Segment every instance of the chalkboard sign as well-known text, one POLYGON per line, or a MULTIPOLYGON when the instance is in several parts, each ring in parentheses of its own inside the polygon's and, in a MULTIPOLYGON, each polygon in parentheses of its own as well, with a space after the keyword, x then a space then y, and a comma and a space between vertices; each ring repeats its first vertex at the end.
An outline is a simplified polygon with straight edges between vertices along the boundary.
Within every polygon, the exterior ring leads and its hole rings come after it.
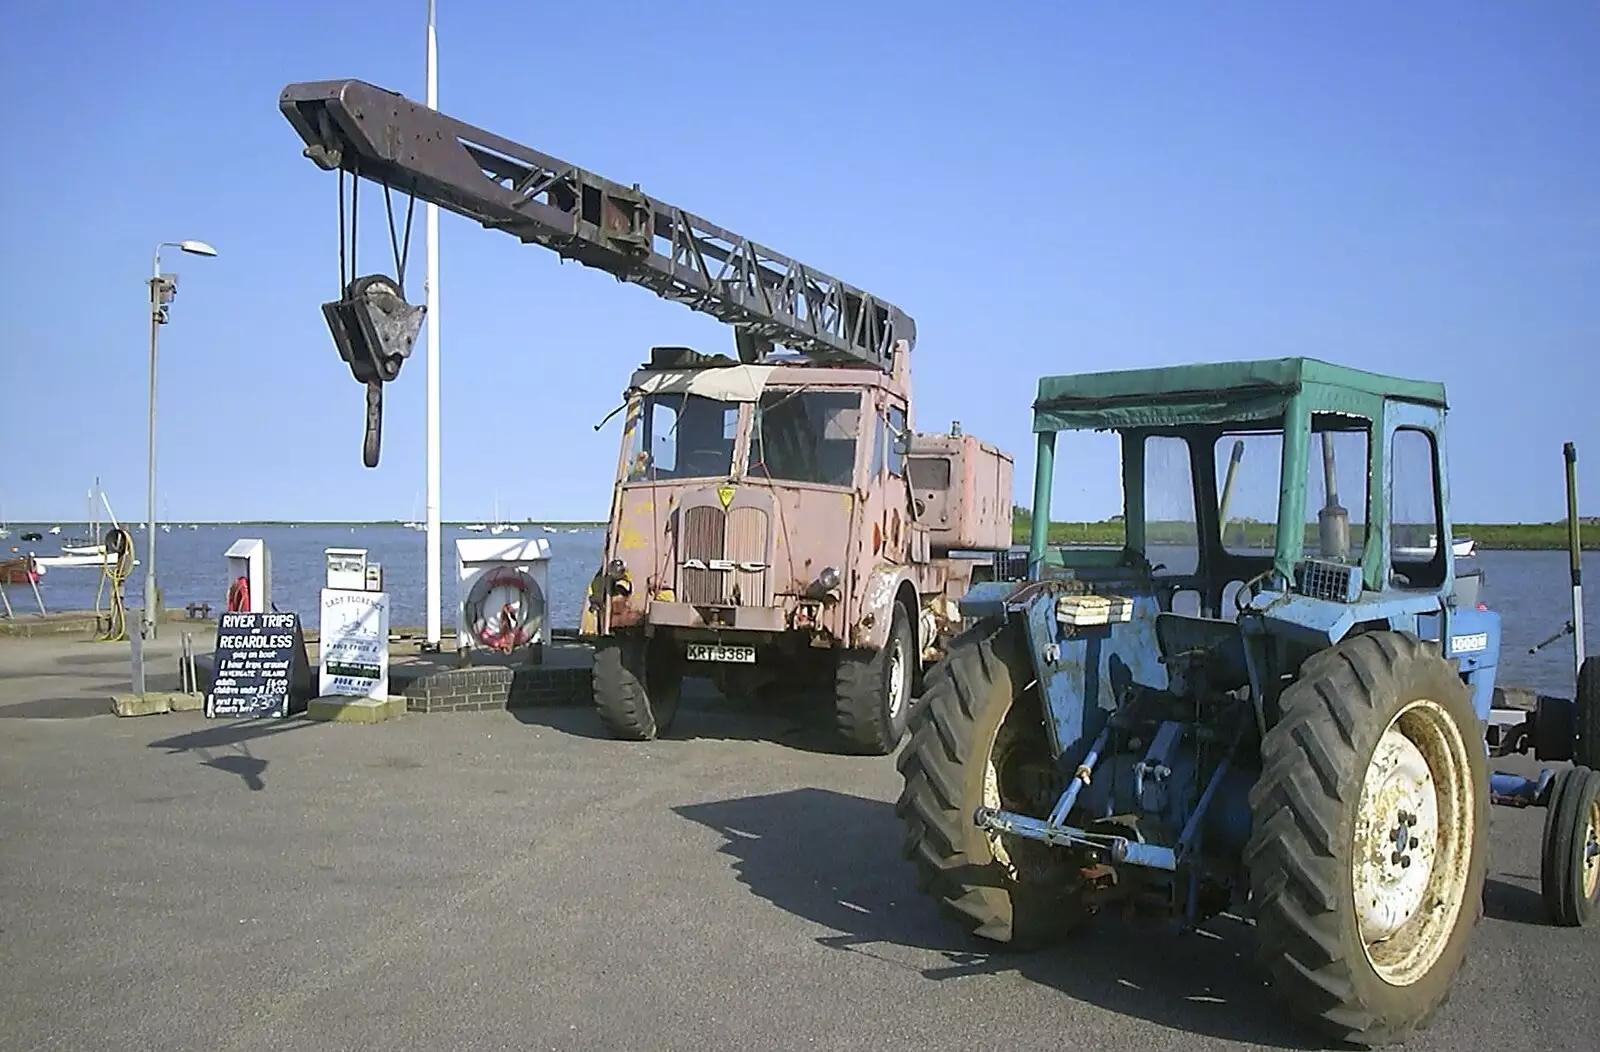
POLYGON ((295 613, 239 613, 224 613, 219 620, 212 682, 205 699, 206 717, 283 717, 299 711, 311 693, 310 669, 300 620, 295 613))

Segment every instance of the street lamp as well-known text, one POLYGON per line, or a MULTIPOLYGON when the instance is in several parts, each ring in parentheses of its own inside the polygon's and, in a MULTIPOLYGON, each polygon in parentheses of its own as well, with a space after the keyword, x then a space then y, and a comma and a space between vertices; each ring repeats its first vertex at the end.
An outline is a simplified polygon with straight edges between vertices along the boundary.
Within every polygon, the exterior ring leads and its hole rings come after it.
POLYGON ((157 633, 155 612, 156 578, 155 546, 156 542, 156 462, 155 455, 157 355, 159 326, 168 321, 168 305, 175 296, 177 289, 177 274, 162 275, 159 256, 163 247, 175 247, 186 253, 214 257, 218 253, 208 242, 191 240, 159 242, 154 253, 152 277, 150 281, 150 347, 149 370, 147 529, 148 535, 147 562, 144 590, 142 632, 143 638, 154 639, 157 633))

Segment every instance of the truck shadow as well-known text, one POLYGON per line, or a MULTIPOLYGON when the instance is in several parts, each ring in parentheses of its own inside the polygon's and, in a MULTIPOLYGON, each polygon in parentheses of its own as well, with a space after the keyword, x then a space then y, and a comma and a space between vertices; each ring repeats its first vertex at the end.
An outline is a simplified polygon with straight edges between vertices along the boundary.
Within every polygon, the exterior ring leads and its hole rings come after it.
MULTIPOLYGON (((669 741, 735 741, 766 742, 805 752, 834 755, 844 752, 835 733, 830 699, 818 692, 774 692, 751 698, 730 698, 721 694, 706 681, 685 681, 680 708, 669 731, 660 737, 669 741)), ((512 716, 524 724, 541 726, 578 737, 606 740, 612 739, 591 705, 576 706, 511 708, 512 716)))
POLYGON ((1291 1049, 1322 1048, 1315 1038, 1286 1018, 1251 960, 1251 934, 1238 922, 1213 921, 1202 934, 1179 935, 1103 917, 1056 949, 1035 953, 1010 952, 962 933, 940 915, 932 901, 916 892, 910 864, 899 855, 902 830, 890 804, 823 789, 807 788, 772 794, 675 807, 676 814, 721 833, 739 881, 776 907, 840 933, 816 940, 825 947, 877 958, 935 980, 1011 973, 1109 1011, 1200 1035, 1291 1049))

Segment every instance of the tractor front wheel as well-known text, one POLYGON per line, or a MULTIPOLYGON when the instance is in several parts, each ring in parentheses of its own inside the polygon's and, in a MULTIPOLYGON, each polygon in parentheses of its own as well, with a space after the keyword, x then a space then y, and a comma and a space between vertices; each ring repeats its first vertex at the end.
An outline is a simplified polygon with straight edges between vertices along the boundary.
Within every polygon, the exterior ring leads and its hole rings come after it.
POLYGON ((896 763, 904 782, 895 810, 906 830, 904 854, 915 863, 918 889, 938 900, 944 912, 970 933, 1021 950, 1038 948, 1067 933, 1083 919, 1081 876, 1069 850, 979 828, 972 819, 980 805, 1045 818, 1064 787, 1055 769, 1039 703, 1030 686, 1036 678, 1020 632, 998 620, 987 620, 954 639, 946 657, 928 673, 925 694, 910 718, 910 740, 896 763))
POLYGON ((1254 826, 1246 854, 1262 960, 1291 1011, 1341 1039, 1366 1044, 1396 1043, 1426 1024, 1443 1002, 1466 953, 1482 894, 1486 864, 1488 811, 1486 762, 1468 689, 1433 645, 1398 632, 1369 632, 1310 658, 1280 700, 1282 715, 1261 742, 1262 775, 1250 795, 1254 826))

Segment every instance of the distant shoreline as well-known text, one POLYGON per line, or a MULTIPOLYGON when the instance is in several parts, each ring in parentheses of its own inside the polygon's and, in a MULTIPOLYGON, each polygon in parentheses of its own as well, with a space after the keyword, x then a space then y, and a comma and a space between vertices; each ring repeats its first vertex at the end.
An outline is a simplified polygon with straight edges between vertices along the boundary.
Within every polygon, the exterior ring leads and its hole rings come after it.
MULTIPOLYGON (((1457 523, 1451 529, 1456 539, 1471 536, 1478 550, 1567 550, 1567 527, 1565 521, 1554 523, 1522 524, 1485 523, 1457 523)), ((1049 529, 1049 544, 1120 545, 1124 540, 1123 524, 1119 521, 1096 522, 1051 522, 1049 529)), ((1272 525, 1260 523, 1230 523, 1230 531, 1243 530, 1247 543, 1267 543, 1272 525)), ((1580 530, 1581 545, 1584 551, 1600 551, 1600 523, 1583 523, 1580 530)), ((1013 536, 1015 543, 1024 544, 1029 540, 1031 523, 1025 514, 1019 514, 1014 524, 1013 536)), ((1152 523, 1151 534, 1159 534, 1164 524, 1152 523)), ((1308 526, 1308 535, 1314 534, 1315 526, 1308 526)), ((1359 524, 1351 532, 1359 535, 1359 524)))
MULTIPOLYGON (((405 520, 189 520, 159 519, 157 525, 264 527, 402 527, 405 520)), ((602 521, 562 521, 558 520, 530 521, 503 523, 520 527, 604 528, 608 523, 602 521)), ((63 519, 50 522, 8 522, 5 527, 13 532, 33 528, 46 529, 59 524, 65 531, 74 526, 83 526, 82 520, 63 519)), ((441 521, 441 527, 464 527, 470 524, 477 525, 482 520, 462 520, 458 521, 441 521)), ((130 528, 143 525, 144 520, 134 520, 124 524, 130 528)))
MULTIPOLYGON (((1565 522, 1548 523, 1460 523, 1453 527, 1455 537, 1471 536, 1480 550, 1566 550, 1567 530, 1565 522)), ((1051 522, 1048 541, 1053 544, 1121 545, 1124 535, 1121 521, 1075 522, 1051 522)), ((248 527, 347 527, 401 527, 404 520, 185 520, 180 525, 248 527)), ((523 527, 562 529, 604 529, 608 523, 595 520, 554 520, 506 523, 523 527)), ((1584 551, 1600 551, 1600 523, 1589 522, 1582 525, 1581 540, 1584 551)), ((1270 525, 1259 523, 1233 523, 1229 529, 1243 529, 1248 540, 1265 542, 1270 525)), ((1019 512, 1013 524, 1014 543, 1027 544, 1031 524, 1025 512, 1019 512)), ((11 522, 6 525, 15 534, 28 528, 47 529, 56 523, 11 522)), ((463 528, 469 524, 468 520, 440 522, 443 528, 463 528)), ((66 518, 59 523, 67 531, 80 522, 66 518)), ((1152 534, 1160 534, 1162 524, 1152 524, 1152 534)), ((180 526, 178 520, 161 520, 164 525, 180 526)))

